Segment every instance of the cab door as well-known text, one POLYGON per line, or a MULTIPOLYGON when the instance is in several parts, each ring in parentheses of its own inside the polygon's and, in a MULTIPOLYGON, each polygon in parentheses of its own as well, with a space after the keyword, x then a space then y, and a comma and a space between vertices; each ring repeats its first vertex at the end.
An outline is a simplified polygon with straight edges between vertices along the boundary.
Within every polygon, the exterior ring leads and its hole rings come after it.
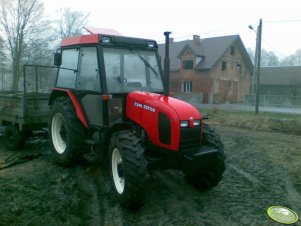
POLYGON ((100 77, 100 72, 98 62, 98 55, 96 45, 91 47, 81 47, 80 49, 78 65, 78 71, 76 83, 76 93, 79 98, 84 110, 89 126, 95 126, 99 127, 103 126, 104 122, 103 117, 103 110, 101 94, 102 93, 102 89, 100 77))

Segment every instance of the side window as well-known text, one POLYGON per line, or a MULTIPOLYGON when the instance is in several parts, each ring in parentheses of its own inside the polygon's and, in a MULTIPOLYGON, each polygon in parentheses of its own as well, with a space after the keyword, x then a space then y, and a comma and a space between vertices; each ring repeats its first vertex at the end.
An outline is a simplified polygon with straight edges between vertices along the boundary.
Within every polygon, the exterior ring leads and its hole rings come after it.
POLYGON ((100 84, 97 55, 97 51, 96 47, 85 47, 80 49, 80 58, 79 71, 77 81, 77 89, 84 90, 86 90, 101 91, 100 84))
POLYGON ((75 84, 77 71, 78 58, 79 50, 77 49, 68 49, 62 51, 62 63, 59 69, 59 71, 57 81, 57 86, 60 87, 71 88, 75 88, 75 84))

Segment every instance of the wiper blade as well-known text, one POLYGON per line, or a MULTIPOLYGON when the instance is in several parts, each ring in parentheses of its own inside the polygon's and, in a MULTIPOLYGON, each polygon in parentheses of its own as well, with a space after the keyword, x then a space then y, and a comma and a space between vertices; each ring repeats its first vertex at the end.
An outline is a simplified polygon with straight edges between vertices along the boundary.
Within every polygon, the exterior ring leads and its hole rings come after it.
POLYGON ((131 51, 134 51, 137 55, 144 63, 147 67, 151 69, 154 74, 155 74, 156 78, 160 78, 160 76, 157 71, 152 67, 154 66, 151 66, 149 62, 139 53, 141 52, 139 52, 135 49, 131 49, 131 51))

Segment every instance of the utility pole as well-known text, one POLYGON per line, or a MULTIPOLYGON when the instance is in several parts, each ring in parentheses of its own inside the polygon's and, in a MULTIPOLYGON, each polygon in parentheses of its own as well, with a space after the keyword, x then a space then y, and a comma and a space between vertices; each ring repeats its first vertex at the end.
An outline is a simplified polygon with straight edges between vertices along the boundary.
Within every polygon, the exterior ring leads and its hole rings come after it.
POLYGON ((257 41, 257 31, 256 34, 256 40, 255 55, 254 63, 252 79, 252 87, 251 91, 252 97, 255 96, 256 90, 256 79, 257 67, 256 69, 257 63, 258 54, 257 41))
POLYGON ((262 31, 262 19, 260 19, 258 29, 257 27, 256 45, 256 50, 257 56, 256 54, 255 58, 257 61, 255 62, 256 76, 256 99, 255 110, 255 114, 258 114, 259 112, 259 102, 260 100, 259 95, 260 91, 259 93, 260 74, 260 69, 261 53, 261 49, 262 31))

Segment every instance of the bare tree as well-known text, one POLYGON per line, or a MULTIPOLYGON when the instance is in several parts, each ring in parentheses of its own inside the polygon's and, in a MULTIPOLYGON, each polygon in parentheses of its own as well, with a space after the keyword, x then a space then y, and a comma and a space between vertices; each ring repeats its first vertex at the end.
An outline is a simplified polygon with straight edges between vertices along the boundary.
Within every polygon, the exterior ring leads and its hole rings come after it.
POLYGON ((4 47, 4 41, 0 35, 0 76, 1 74, 0 78, 0 82, 1 84, 0 89, 4 90, 4 82, 5 78, 4 80, 6 65, 6 57, 4 47))
POLYGON ((297 50, 294 54, 288 56, 281 61, 281 65, 284 66, 297 66, 301 65, 301 49, 297 50))
POLYGON ((83 14, 82 12, 78 11, 73 11, 72 12, 70 8, 65 8, 60 11, 60 15, 58 21, 58 28, 57 30, 59 34, 61 39, 64 38, 79 35, 83 33, 83 27, 86 25, 89 14, 83 14))
POLYGON ((2 63, 2 64, 6 62, 6 56, 4 46, 4 41, 2 37, 0 35, 0 63, 2 63))
POLYGON ((269 52, 263 49, 262 48, 261 57, 261 65, 264 66, 278 66, 279 64, 279 59, 273 51, 269 51, 269 52))
POLYGON ((25 59, 25 53, 44 35, 40 34, 48 28, 42 20, 44 11, 43 4, 41 0, 0 0, 0 21, 7 44, 7 49, 11 63, 12 67, 12 74, 13 78, 12 85, 12 90, 18 90, 18 84, 21 72, 21 66, 25 59))
MULTIPOLYGON (((264 49, 262 49, 261 52, 261 66, 278 66, 279 64, 279 59, 273 51, 269 51, 269 52, 264 49)), ((253 50, 249 48, 247 50, 250 57, 253 63, 255 56, 254 50, 253 50)))

